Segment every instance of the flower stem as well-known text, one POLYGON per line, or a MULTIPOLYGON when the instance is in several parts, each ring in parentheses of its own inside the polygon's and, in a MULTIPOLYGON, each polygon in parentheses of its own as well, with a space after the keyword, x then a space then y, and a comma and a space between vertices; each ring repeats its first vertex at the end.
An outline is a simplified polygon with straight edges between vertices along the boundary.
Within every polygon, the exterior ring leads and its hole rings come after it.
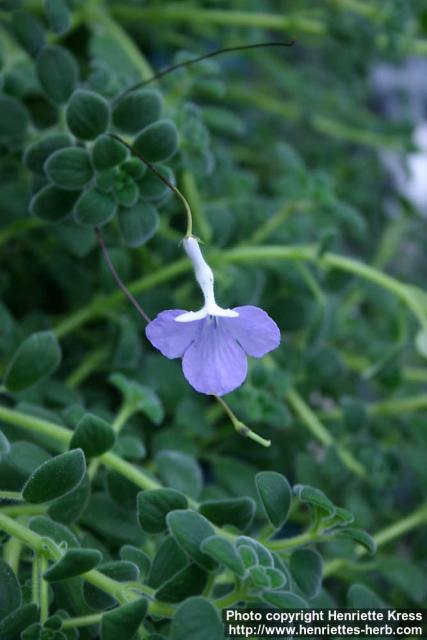
POLYGON ((295 389, 291 388, 286 393, 286 397, 289 403, 295 412, 299 417, 303 423, 319 441, 326 446, 331 446, 335 445, 338 455, 347 468, 360 477, 367 478, 367 473, 364 467, 355 459, 351 453, 339 445, 309 406, 295 389))
POLYGON ((194 175, 187 169, 182 173, 182 180, 186 197, 189 203, 191 203, 191 208, 196 225, 200 232, 202 239, 206 241, 210 240, 212 236, 212 230, 205 215, 201 198, 194 175))
POLYGON ((215 399, 219 402, 230 419, 235 429, 239 435, 249 438, 255 442, 265 447, 269 447, 271 445, 271 441, 263 438, 254 432, 242 422, 236 416, 226 402, 220 396, 214 395, 215 399))
POLYGON ((0 490, 0 501, 2 500, 21 501, 23 500, 21 492, 10 491, 4 490, 0 490))
MULTIPOLYGON (((425 504, 411 514, 377 533, 373 537, 378 547, 388 543, 392 540, 398 538, 421 525, 427 524, 427 504, 425 504)), ((324 576, 326 577, 335 573, 347 565, 346 559, 336 559, 326 563, 324 570, 324 576)), ((367 552, 365 548, 359 546, 356 550, 357 556, 362 556, 367 552)))
MULTIPOLYGON (((318 254, 318 247, 313 245, 270 246, 244 246, 208 256, 208 259, 214 263, 220 261, 222 265, 228 263, 267 262, 277 260, 289 260, 313 262, 328 267, 352 273, 385 289, 402 300, 427 330, 427 320, 420 306, 414 298, 417 293, 423 293, 418 289, 408 285, 356 259, 344 257, 333 253, 326 253, 319 259, 318 254)), ((120 290, 108 296, 100 297, 86 307, 71 315, 57 326, 55 332, 58 337, 62 337, 94 318, 105 314, 106 309, 112 308, 122 301, 124 295, 120 290)), ((162 283, 169 282, 190 269, 191 265, 186 259, 182 259, 155 272, 132 282, 128 288, 134 295, 150 289, 162 283)))

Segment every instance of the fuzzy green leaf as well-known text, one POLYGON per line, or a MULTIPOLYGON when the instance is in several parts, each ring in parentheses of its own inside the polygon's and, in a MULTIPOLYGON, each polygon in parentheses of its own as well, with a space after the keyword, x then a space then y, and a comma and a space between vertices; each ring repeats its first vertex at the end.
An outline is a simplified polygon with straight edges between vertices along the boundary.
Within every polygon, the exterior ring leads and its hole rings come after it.
POLYGON ((277 529, 281 527, 285 523, 289 513, 292 499, 292 493, 291 488, 287 480, 282 474, 272 471, 265 471, 257 474, 255 480, 260 498, 267 516, 272 525, 277 529))
POLYGON ((186 509, 188 505, 187 497, 181 493, 172 489, 157 489, 155 490, 149 490, 139 493, 137 499, 137 509, 138 517, 141 528, 149 533, 159 533, 167 529, 166 518, 167 514, 171 511, 179 509, 186 509))
POLYGON ((102 555, 97 549, 76 549, 74 548, 67 551, 65 555, 45 572, 44 577, 48 582, 56 582, 80 575, 92 569, 100 563, 102 559, 102 555))
POLYGON ((27 501, 33 503, 40 503, 47 502, 66 494, 81 482, 86 468, 84 455, 81 449, 66 452, 52 458, 44 463, 36 469, 27 481, 22 491, 23 498, 27 501))
POLYGON ((110 119, 110 112, 108 103, 103 97, 93 92, 79 89, 73 93, 67 106, 66 119, 68 127, 73 134, 78 138, 84 140, 93 140, 98 136, 106 131, 109 125, 110 119))
POLYGON ((159 118, 162 110, 162 102, 161 95, 155 91, 148 90, 131 93, 119 100, 119 101, 113 112, 113 121, 116 126, 124 131, 131 133, 136 133, 159 118))
POLYGON ((45 163, 45 170, 49 178, 57 186, 69 190, 79 190, 86 186, 93 176, 93 170, 88 152, 82 148, 73 147, 73 148, 60 149, 52 154, 45 163))
POLYGON ((80 224, 87 227, 97 227, 105 224, 116 214, 117 206, 112 196, 96 188, 89 188, 82 193, 75 205, 74 210, 74 219, 80 224))
POLYGON ((55 336, 52 332, 44 331, 43 332, 35 333, 28 337, 20 346, 13 357, 7 368, 4 382, 7 389, 12 392, 18 392, 30 387, 48 377, 56 370, 60 363, 61 359, 61 349, 55 336))
POLYGON ((64 103, 68 100, 74 89, 78 79, 78 68, 75 60, 68 50, 56 45, 48 45, 40 53, 36 61, 36 70, 40 83, 46 94, 54 103, 64 103))
POLYGON ((146 158, 149 162, 161 162, 167 160, 175 154, 178 148, 178 132, 174 123, 168 120, 162 120, 147 126, 134 140, 134 148, 146 158))
POLYGON ((75 430, 70 443, 69 448, 74 449, 78 448, 82 449, 87 458, 93 457, 101 455, 113 447, 115 440, 115 435, 113 430, 109 423, 102 419, 92 414, 85 414, 78 423, 75 430))

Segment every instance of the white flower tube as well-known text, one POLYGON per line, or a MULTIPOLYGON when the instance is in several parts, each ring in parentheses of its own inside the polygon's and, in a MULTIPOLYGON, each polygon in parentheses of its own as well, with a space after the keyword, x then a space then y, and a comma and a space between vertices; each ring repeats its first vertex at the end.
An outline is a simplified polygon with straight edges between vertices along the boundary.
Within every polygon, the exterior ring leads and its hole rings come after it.
POLYGON ((228 309, 224 309, 216 304, 214 292, 214 276, 212 270, 205 260, 200 249, 199 243, 197 239, 193 237, 188 237, 183 240, 183 245, 185 250, 193 265, 196 279, 202 291, 205 302, 204 306, 197 312, 188 312, 176 317, 174 321, 181 322, 188 322, 201 319, 209 315, 227 317, 237 317, 239 314, 235 311, 228 309))

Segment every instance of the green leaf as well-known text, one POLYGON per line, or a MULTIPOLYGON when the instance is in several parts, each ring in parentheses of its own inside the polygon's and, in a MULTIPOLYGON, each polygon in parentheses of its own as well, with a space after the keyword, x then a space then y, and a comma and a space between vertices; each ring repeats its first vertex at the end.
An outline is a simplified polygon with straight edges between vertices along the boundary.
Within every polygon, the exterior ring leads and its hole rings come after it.
POLYGON ((187 600, 179 606, 172 621, 170 636, 171 640, 223 640, 224 636, 224 629, 216 609, 208 600, 200 597, 194 597, 187 600))
POLYGON ((75 205, 74 210, 74 218, 81 225, 89 227, 95 227, 104 225, 116 214, 117 206, 112 196, 96 188, 87 188, 81 195, 75 205))
POLYGON ((29 121, 28 113, 25 107, 16 99, 5 95, 0 95, 0 140, 10 140, 24 135, 26 131, 29 121))
POLYGON ((78 79, 78 70, 76 62, 74 58, 67 49, 56 45, 49 45, 42 50, 36 60, 36 70, 40 83, 46 94, 53 102, 59 104, 64 103, 68 100, 74 89, 78 79))
POLYGON ((126 208, 133 207, 137 203, 139 196, 139 191, 138 187, 133 180, 129 176, 125 176, 126 180, 120 184, 116 184, 114 187, 114 194, 117 201, 119 205, 126 208))
POLYGON ((162 110, 162 99, 160 93, 149 90, 145 91, 133 92, 121 98, 113 112, 113 121, 116 127, 130 133, 136 133, 159 118, 162 110))
POLYGON ((101 640, 116 640, 120 637, 120 640, 130 640, 134 637, 146 614, 148 606, 148 602, 144 597, 127 604, 121 606, 111 611, 104 614, 102 618, 101 629, 101 640))
POLYGON ((59 150, 50 155, 45 164, 45 170, 49 178, 57 186, 69 190, 79 190, 86 186, 93 176, 93 169, 90 160, 90 156, 86 149, 76 147, 59 149, 59 150))
POLYGON ((163 407, 156 393, 149 388, 142 385, 128 378, 120 373, 116 373, 109 376, 109 381, 120 390, 123 396, 125 404, 134 411, 140 411, 146 415, 153 423, 158 424, 163 420, 164 414, 163 407))
POLYGON ((207 573, 195 563, 185 567, 174 575, 162 585, 155 595, 156 599, 164 602, 177 603, 189 597, 201 594, 207 583, 207 573))
POLYGON ((149 557, 140 549, 131 545, 124 545, 120 550, 120 559, 131 562, 137 566, 139 570, 140 578, 145 578, 150 570, 151 562, 149 557))
POLYGON ((106 484, 107 490, 110 496, 120 508, 134 511, 139 488, 136 484, 116 471, 110 469, 107 471, 106 484))
POLYGON ((188 505, 187 498, 181 493, 172 489, 158 489, 154 490, 149 490, 139 493, 137 497, 137 510, 140 527, 149 533, 159 533, 167 529, 166 516, 170 511, 182 509, 186 509, 188 505))
POLYGON ((326 513, 331 516, 335 514, 335 507, 326 495, 320 490, 311 486, 298 484, 293 487, 293 492, 301 502, 305 503, 326 513))
POLYGON ((262 592, 262 600, 271 606, 283 609, 303 609, 309 606, 307 602, 297 594, 287 591, 267 591, 262 592))
POLYGON ((157 210, 153 205, 148 202, 141 201, 129 208, 124 208, 120 209, 118 219, 120 231, 125 244, 130 247, 138 247, 149 241, 156 233, 160 225, 160 218, 157 210))
POLYGON ((92 569, 100 563, 102 559, 102 555, 97 549, 78 549, 74 548, 67 551, 65 555, 45 572, 44 577, 48 582, 56 582, 80 575, 92 569))
POLYGON ((265 471, 257 474, 255 480, 259 495, 266 514, 271 524, 277 529, 283 526, 287 519, 292 501, 292 493, 291 488, 286 478, 282 474, 272 471, 265 471))
POLYGON ((20 10, 12 11, 11 19, 12 32, 16 39, 27 52, 33 57, 42 49, 45 43, 45 32, 42 23, 30 13, 28 11, 20 10))
POLYGON ((258 559, 259 564, 265 567, 271 567, 274 565, 274 561, 273 556, 269 550, 263 545, 257 541, 249 537, 245 536, 241 536, 237 539, 236 544, 239 549, 242 545, 251 547, 254 551, 258 559))
POLYGON ((0 460, 2 455, 8 454, 11 448, 10 444, 8 440, 4 434, 0 430, 0 460))
POLYGON ((56 151, 65 147, 70 147, 72 143, 70 136, 64 133, 52 133, 52 134, 44 137, 29 145, 25 150, 23 162, 26 167, 35 173, 44 173, 44 165, 49 156, 56 151))
POLYGON ((20 638, 23 631, 32 624, 38 621, 39 617, 39 608, 33 603, 29 603, 15 610, 6 617, 0 622, 0 636, 1 640, 16 640, 20 638))
POLYGON ((57 34, 61 35, 67 32, 71 25, 71 15, 68 7, 64 0, 45 0, 45 9, 47 18, 51 29, 57 34))
POLYGON ((30 387, 51 375, 59 366, 61 359, 61 349, 55 336, 52 332, 44 331, 33 334, 24 340, 14 355, 6 370, 4 383, 7 389, 12 392, 18 392, 30 387))
POLYGON ((141 179, 148 169, 144 163, 138 158, 133 157, 126 160, 121 166, 121 170, 127 174, 131 177, 136 180, 141 179))
POLYGON ((202 473, 200 467, 195 459, 188 454, 173 450, 162 450, 155 458, 156 464, 160 478, 167 486, 172 487, 193 498, 197 498, 201 491, 203 483, 202 473))
POLYGON ((63 524, 72 524, 78 520, 86 508, 90 495, 90 482, 87 473, 81 481, 73 490, 49 504, 48 513, 51 518, 63 524))
POLYGON ((302 593, 310 598, 315 596, 320 590, 322 580, 323 564, 321 556, 317 551, 310 549, 298 549, 291 555, 290 562, 290 568, 292 576, 302 593))
POLYGON ((108 540, 116 545, 128 544, 141 545, 142 533, 137 521, 135 510, 130 511, 122 509, 105 493, 93 493, 90 499, 87 507, 81 519, 82 523, 98 534, 104 539, 108 540))
MULTIPOLYGON (((170 188, 156 175, 152 171, 147 171, 142 179, 138 180, 138 184, 142 198, 153 202, 157 202, 161 200, 170 192, 170 188)), ((175 180, 173 171, 165 165, 160 164, 155 167, 161 175, 171 184, 175 186, 175 180)))
POLYGON ((238 551, 242 561, 245 568, 249 568, 258 564, 258 557, 254 549, 250 546, 243 544, 238 547, 238 551))
POLYGON ((88 458, 101 455, 113 447, 115 440, 115 435, 113 430, 109 423, 102 419, 89 413, 84 415, 78 423, 71 440, 69 448, 74 449, 78 448, 82 449, 87 459, 88 458))
POLYGON ((201 551, 201 544, 207 538, 215 534, 213 526, 202 516, 194 511, 186 510, 178 510, 170 512, 167 516, 166 519, 170 532, 182 549, 201 567, 209 571, 215 568, 217 564, 206 554, 201 551))
POLYGON ((170 580, 170 578, 179 572, 187 566, 189 561, 186 553, 182 550, 173 537, 168 536, 163 541, 158 548, 152 564, 148 580, 148 585, 156 589, 163 584, 170 580))
POLYGON ((36 469, 27 481, 22 491, 23 498, 27 501, 33 503, 43 503, 54 499, 67 493, 80 483, 84 475, 86 469, 85 460, 83 453, 79 448, 75 450, 66 452, 52 458, 36 469))
POLYGON ((348 528, 344 528, 337 531, 336 536, 338 538, 343 538, 350 539, 365 548, 365 549, 370 555, 374 555, 376 553, 377 545, 374 539, 365 531, 361 529, 349 527, 348 528))
POLYGON ((279 589, 283 588, 287 581, 287 576, 279 570, 272 567, 268 567, 264 569, 268 578, 271 588, 275 589, 279 589))
POLYGON ((49 518, 45 516, 35 516, 30 521, 29 528, 41 536, 50 538, 59 545, 64 544, 64 542, 68 548, 80 547, 79 542, 75 535, 71 531, 70 529, 63 525, 53 521, 49 518))
POLYGON ((241 558, 233 544, 226 539, 218 535, 214 535, 204 540, 201 545, 201 550, 219 563, 222 564, 241 578, 245 573, 245 566, 244 566, 241 558))
POLYGON ((348 601, 348 607, 355 608, 366 608, 370 609, 375 608, 383 608, 387 606, 383 600, 373 591, 364 585, 358 584, 353 584, 350 588, 347 595, 348 601))
POLYGON ((178 148, 178 132, 174 123, 168 120, 161 120, 148 126, 138 135, 134 141, 134 148, 146 159, 151 162, 161 162, 167 160, 175 154, 178 148))
POLYGON ((18 580, 10 566, 0 558, 0 620, 3 619, 13 611, 20 607, 22 598, 21 593, 21 589, 18 580))
POLYGON ((54 223, 62 222, 71 212, 78 196, 78 192, 68 191, 52 185, 47 185, 38 192, 32 199, 30 205, 30 213, 47 222, 54 223))
POLYGON ((203 502, 200 506, 200 513, 212 522, 218 526, 231 525, 243 530, 247 528, 253 520, 256 507, 253 499, 246 497, 240 498, 233 498, 218 500, 212 500, 203 502))
MULTIPOLYGON (((126 582, 137 581, 139 577, 138 568, 133 563, 125 561, 112 561, 98 566, 97 570, 116 581, 121 582, 126 582)), ((93 608, 103 610, 110 608, 116 604, 116 600, 110 595, 106 593, 101 589, 85 581, 84 586, 84 597, 88 605, 93 608)))
POLYGON ((127 156, 127 150, 125 146, 115 139, 107 135, 100 135, 95 142, 92 151, 92 160, 95 167, 98 171, 103 171, 115 167, 123 162, 127 156))
POLYGON ((68 127, 73 134, 78 138, 84 140, 93 140, 98 136, 106 131, 109 125, 110 119, 110 112, 108 103, 103 97, 91 91, 79 89, 73 93, 67 106, 66 115, 66 119, 68 127))

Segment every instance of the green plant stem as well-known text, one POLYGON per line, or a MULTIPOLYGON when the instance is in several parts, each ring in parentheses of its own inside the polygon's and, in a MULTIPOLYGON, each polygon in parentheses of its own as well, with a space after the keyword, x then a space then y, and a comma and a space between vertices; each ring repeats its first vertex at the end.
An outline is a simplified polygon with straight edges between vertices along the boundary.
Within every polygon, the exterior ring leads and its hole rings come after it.
MULTIPOLYGON (((427 504, 425 504, 411 514, 391 525, 385 528, 373 536, 378 548, 418 527, 423 525, 427 525, 427 504)), ((327 563, 324 568, 324 576, 327 577, 335 573, 347 565, 348 561, 344 559, 336 559, 327 563)), ((358 546, 355 552, 359 558, 367 553, 366 548, 358 546)))
MULTIPOLYGON (((414 412, 427 409, 427 394, 423 393, 418 395, 400 398, 396 398, 371 404, 366 407, 368 415, 375 416, 395 415, 400 416, 401 414, 414 412)), ((325 420, 332 420, 341 419, 343 416, 343 412, 340 406, 332 409, 318 412, 318 415, 325 420)))
POLYGON ((200 232, 201 239, 204 241, 209 242, 212 237, 212 230, 204 211, 202 199, 193 173, 187 169, 182 172, 182 181, 184 194, 190 205, 194 221, 196 228, 196 232, 200 232))
POLYGON ((18 574, 21 554, 22 550, 22 542, 18 538, 12 537, 3 545, 3 559, 11 568, 15 574, 18 574))
MULTIPOLYGON (((37 575, 42 575, 46 568, 46 563, 38 564, 38 558, 45 554, 45 558, 49 557, 52 560, 57 561, 61 555, 59 551, 54 553, 52 546, 46 544, 47 540, 11 518, 0 512, 0 529, 8 534, 17 538, 24 544, 30 547, 36 553, 35 562, 37 566, 37 575)), ((135 594, 125 583, 121 583, 103 574, 95 569, 83 573, 81 577, 106 593, 117 599, 119 603, 123 604, 131 600, 137 599, 139 595, 135 594)), ((174 606, 150 601, 149 606, 150 614, 169 617, 174 613, 174 606)), ((36 579, 33 575, 33 598, 39 605, 42 611, 42 615, 46 615, 46 596, 40 592, 40 582, 36 585, 36 579)), ((150 590, 151 596, 154 592, 150 590)), ((149 589, 145 587, 146 592, 149 589)))
MULTIPOLYGON (((233 26, 240 27, 273 29, 290 33, 294 36, 305 34, 312 36, 324 36, 328 33, 327 25, 316 17, 311 17, 308 12, 296 12, 284 15, 256 12, 221 10, 198 8, 192 5, 170 4, 166 6, 150 7, 141 7, 117 3, 112 6, 113 15, 123 22, 133 24, 140 21, 165 24, 169 22, 175 24, 184 23, 195 28, 208 25, 232 27, 233 26)), ((421 55, 427 53, 427 43, 424 39, 414 38, 409 48, 412 52, 421 55)), ((376 39, 378 47, 384 47, 388 41, 386 36, 379 34, 376 39)), ((350 9, 354 10, 360 4, 352 1, 350 9)))
POLYGON ((0 247, 10 241, 32 230, 39 228, 43 226, 42 222, 36 218, 23 218, 11 224, 4 230, 0 234, 0 247))
POLYGON ((301 210, 310 209, 313 205, 313 203, 306 201, 296 201, 294 202, 288 203, 256 230, 250 239, 249 245, 254 245, 261 244, 293 214, 301 210))
POLYGON ((263 438, 254 432, 242 422, 240 421, 222 397, 215 395, 215 398, 223 408, 225 412, 230 419, 237 433, 242 436, 249 438, 259 444, 265 447, 269 447, 271 445, 271 441, 263 438))
POLYGON ((27 516, 40 515, 46 512, 46 505, 40 505, 24 503, 25 504, 15 505, 0 506, 0 512, 13 517, 17 517, 22 515, 27 516))
POLYGON ((338 454, 344 465, 351 471, 362 478, 366 478, 367 474, 365 468, 355 459, 351 453, 341 446, 335 440, 316 415, 295 389, 291 388, 286 393, 286 398, 294 411, 298 415, 302 422, 320 442, 326 446, 335 446, 338 454))
MULTIPOLYGON (((112 425, 112 428, 115 434, 119 434, 122 429, 125 425, 128 420, 134 412, 134 409, 125 403, 121 408, 115 419, 112 425)), ((90 479, 94 478, 97 472, 102 461, 103 457, 101 456, 90 463, 88 471, 88 475, 90 479)))
POLYGON ((2 490, 0 490, 0 501, 2 500, 21 501, 23 500, 21 492, 2 490))
MULTIPOLYGON (((257 262, 267 262, 279 260, 287 260, 313 262, 327 268, 337 269, 360 277, 381 287, 401 299, 416 317, 423 328, 427 331, 427 317, 419 303, 414 297, 418 294, 424 294, 421 290, 406 284, 356 259, 342 256, 332 253, 326 253, 319 259, 317 245, 300 245, 278 246, 245 246, 207 256, 208 261, 214 264, 257 262)), ((57 326, 55 332, 58 337, 62 337, 89 321, 105 314, 107 310, 114 307, 123 301, 124 295, 120 290, 109 296, 96 298, 94 302, 71 315, 57 326)), ((128 287, 132 294, 136 295, 162 284, 171 281, 191 269, 191 263, 186 259, 180 259, 172 264, 162 268, 155 272, 132 282, 128 287)))
POLYGON ((82 627, 91 625, 98 624, 102 621, 103 613, 98 613, 96 614, 91 614, 72 618, 68 618, 63 621, 62 626, 63 629, 68 629, 82 627))
POLYGON ((90 376, 93 372, 97 370, 100 364, 106 359, 110 349, 107 347, 101 347, 92 351, 83 359, 72 373, 66 378, 66 385, 72 388, 76 388, 90 376))
MULTIPOLYGON (((99 296, 89 305, 72 314, 58 324, 55 330, 55 334, 59 339, 88 322, 96 318, 103 316, 108 309, 113 308, 122 302, 124 295, 120 290, 108 296, 99 296)), ((134 296, 169 281, 174 279, 183 273, 191 270, 191 264, 189 260, 183 258, 155 272, 135 281, 128 286, 129 290, 134 296)))

